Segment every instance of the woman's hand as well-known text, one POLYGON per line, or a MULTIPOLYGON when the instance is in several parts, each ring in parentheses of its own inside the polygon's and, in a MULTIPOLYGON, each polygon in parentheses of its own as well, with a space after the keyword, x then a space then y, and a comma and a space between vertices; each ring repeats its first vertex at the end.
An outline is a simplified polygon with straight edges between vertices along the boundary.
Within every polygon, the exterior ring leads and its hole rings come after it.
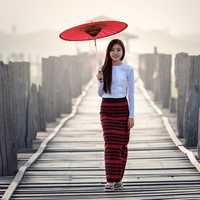
POLYGON ((134 118, 129 118, 128 121, 128 127, 129 129, 133 128, 134 124, 134 118))
POLYGON ((96 76, 99 81, 101 81, 99 80, 103 81, 103 72, 102 71, 98 71, 97 75, 96 76))

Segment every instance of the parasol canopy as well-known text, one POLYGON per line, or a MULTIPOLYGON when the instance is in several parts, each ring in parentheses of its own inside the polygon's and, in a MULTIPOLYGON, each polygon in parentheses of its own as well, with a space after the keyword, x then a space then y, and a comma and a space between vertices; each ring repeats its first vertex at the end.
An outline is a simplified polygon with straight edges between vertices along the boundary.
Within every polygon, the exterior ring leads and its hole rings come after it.
POLYGON ((94 40, 110 36, 120 32, 129 26, 124 22, 119 21, 115 21, 111 20, 113 21, 98 21, 87 23, 82 24, 77 26, 75 26, 64 31, 59 35, 61 39, 69 41, 77 41, 94 40))

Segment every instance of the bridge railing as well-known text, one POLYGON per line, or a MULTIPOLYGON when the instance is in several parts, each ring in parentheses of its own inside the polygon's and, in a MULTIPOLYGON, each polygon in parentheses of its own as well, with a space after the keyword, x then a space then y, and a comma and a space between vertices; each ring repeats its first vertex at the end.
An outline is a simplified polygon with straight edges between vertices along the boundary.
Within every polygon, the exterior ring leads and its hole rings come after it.
POLYGON ((65 55, 57 57, 42 58, 42 81, 41 85, 36 85, 35 83, 31 83, 30 79, 31 75, 30 64, 29 62, 9 62, 7 65, 0 61, 0 176, 9 175, 14 175, 17 170, 17 152, 26 152, 27 150, 32 148, 33 140, 36 139, 37 132, 46 130, 46 126, 48 122, 53 122, 62 114, 70 113, 72 110, 72 99, 77 97, 82 93, 82 88, 92 77, 94 66, 90 65, 91 54, 83 53, 78 55, 65 55))
POLYGON ((190 147, 196 147, 198 143, 198 134, 199 118, 200 96, 200 56, 189 55, 186 53, 177 53, 173 61, 172 55, 158 53, 156 52, 152 54, 141 54, 139 57, 139 72, 142 79, 146 88, 147 89, 152 91, 155 101, 159 101, 163 108, 168 108, 172 112, 176 112, 177 123, 178 137, 183 138, 185 146, 190 147), (177 93, 174 99, 174 90, 177 93), (173 76, 175 76, 175 84, 173 81, 173 76), (172 68, 172 63, 175 65, 172 68))

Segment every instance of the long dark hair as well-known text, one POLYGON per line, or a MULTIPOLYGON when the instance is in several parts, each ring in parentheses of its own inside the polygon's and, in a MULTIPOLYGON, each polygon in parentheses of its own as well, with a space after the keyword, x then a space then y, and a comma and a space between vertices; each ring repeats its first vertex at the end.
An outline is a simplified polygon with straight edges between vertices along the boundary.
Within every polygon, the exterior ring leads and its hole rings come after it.
POLYGON ((112 60, 110 56, 110 52, 115 44, 117 44, 121 46, 122 48, 123 53, 121 59, 122 61, 125 55, 125 47, 122 41, 118 39, 113 39, 113 41, 112 39, 108 45, 106 52, 106 55, 104 63, 102 67, 103 77, 104 84, 103 88, 104 92, 109 93, 111 93, 112 74, 112 60))

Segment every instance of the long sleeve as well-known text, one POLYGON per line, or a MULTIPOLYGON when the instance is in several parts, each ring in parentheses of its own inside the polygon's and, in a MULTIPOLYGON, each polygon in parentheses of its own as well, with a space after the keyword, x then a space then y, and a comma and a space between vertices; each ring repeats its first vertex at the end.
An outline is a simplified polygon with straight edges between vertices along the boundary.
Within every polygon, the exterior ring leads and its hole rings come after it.
POLYGON ((104 92, 103 89, 103 81, 98 81, 98 94, 101 98, 102 97, 104 92))
POLYGON ((129 117, 132 118, 133 118, 135 114, 134 113, 134 71, 132 67, 129 69, 128 76, 128 85, 127 92, 128 96, 129 110, 129 117))

